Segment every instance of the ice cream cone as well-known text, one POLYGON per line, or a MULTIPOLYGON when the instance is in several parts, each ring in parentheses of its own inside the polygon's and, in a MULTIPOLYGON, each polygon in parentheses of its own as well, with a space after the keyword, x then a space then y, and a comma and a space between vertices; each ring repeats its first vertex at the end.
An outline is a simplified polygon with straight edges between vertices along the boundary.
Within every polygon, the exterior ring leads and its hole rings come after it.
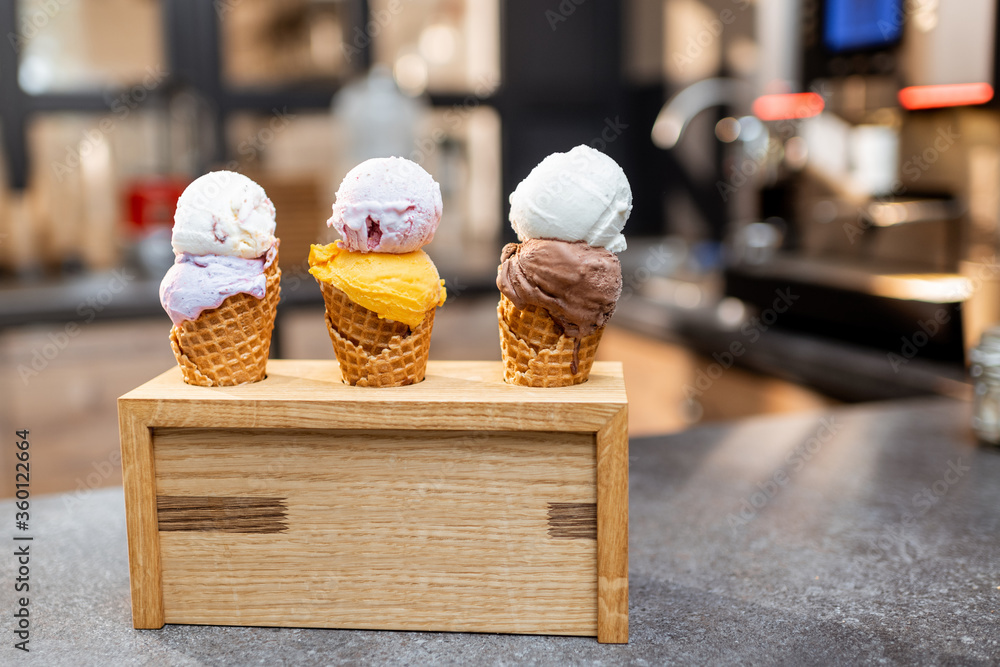
POLYGON ((503 246, 496 284, 501 294, 498 317, 505 383, 534 387, 560 387, 582 383, 588 378, 604 328, 613 315, 622 291, 621 265, 616 255, 627 246, 622 230, 632 209, 632 191, 623 170, 614 160, 589 146, 579 145, 567 152, 552 153, 535 166, 510 195, 509 221, 520 242, 503 246))
POLYGON ((528 304, 523 310, 517 307, 502 293, 497 309, 504 370, 504 381, 511 384, 534 387, 555 387, 568 386, 585 382, 588 378, 604 328, 600 327, 585 337, 578 339, 566 335, 560 326, 544 308, 528 304))
POLYGON ((408 325, 379 317, 376 313, 352 301, 345 293, 328 283, 320 281, 326 307, 326 324, 345 383, 365 387, 393 387, 418 383, 424 379, 429 352, 430 340, 436 307, 429 308, 420 324, 411 330, 408 325))
POLYGON ((309 258, 310 272, 320 283, 326 306, 326 323, 345 384, 366 387, 395 387, 421 382, 425 375, 435 311, 446 300, 446 289, 431 258, 422 249, 433 237, 441 219, 442 199, 439 185, 423 168, 406 158, 388 157, 366 160, 349 171, 337 191, 328 225, 337 230, 342 239, 332 244, 311 246, 309 258))
POLYGON ((170 343, 186 383, 201 386, 231 386, 260 381, 266 377, 266 363, 268 358, 277 305, 280 297, 280 271, 276 257, 266 272, 266 290, 264 298, 260 299, 243 292, 229 297, 217 308, 202 312, 195 320, 185 321, 173 326, 170 333, 170 343))

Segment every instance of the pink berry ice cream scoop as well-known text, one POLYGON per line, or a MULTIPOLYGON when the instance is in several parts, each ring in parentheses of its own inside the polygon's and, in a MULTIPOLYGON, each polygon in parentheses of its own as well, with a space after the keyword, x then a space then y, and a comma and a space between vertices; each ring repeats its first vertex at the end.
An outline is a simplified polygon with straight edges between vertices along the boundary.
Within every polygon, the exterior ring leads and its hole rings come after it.
POLYGON ((344 178, 337 193, 332 215, 327 224, 338 231, 343 240, 343 246, 351 251, 401 254, 415 251, 431 241, 440 221, 443 206, 440 187, 426 171, 415 163, 404 158, 390 157, 369 159, 352 169, 344 178))
POLYGON ((192 255, 185 253, 180 255, 162 280, 159 293, 161 304, 175 325, 179 325, 185 321, 194 321, 205 311, 217 308, 230 297, 243 292, 262 300, 266 294, 267 277, 265 272, 277 255, 275 251, 264 257, 253 259, 220 255, 192 255))

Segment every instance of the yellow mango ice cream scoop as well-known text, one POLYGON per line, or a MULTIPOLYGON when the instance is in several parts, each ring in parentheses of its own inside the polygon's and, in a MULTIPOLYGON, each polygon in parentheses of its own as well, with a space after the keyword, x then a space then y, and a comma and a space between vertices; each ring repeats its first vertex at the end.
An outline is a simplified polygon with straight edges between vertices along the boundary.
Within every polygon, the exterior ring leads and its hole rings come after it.
POLYGON ((444 283, 429 256, 422 250, 399 254, 368 252, 354 252, 346 249, 338 242, 326 245, 311 245, 309 257, 310 273, 317 279, 332 285, 346 294, 349 299, 375 313, 381 318, 401 322, 415 329, 429 311, 444 304, 446 297, 444 283))

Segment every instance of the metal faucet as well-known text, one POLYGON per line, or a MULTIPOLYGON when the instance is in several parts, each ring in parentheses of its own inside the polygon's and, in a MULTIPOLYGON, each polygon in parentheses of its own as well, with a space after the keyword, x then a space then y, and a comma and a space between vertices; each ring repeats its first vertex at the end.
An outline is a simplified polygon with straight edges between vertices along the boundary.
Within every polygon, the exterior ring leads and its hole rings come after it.
POLYGON ((671 149, 677 144, 684 130, 698 113, 715 106, 725 105, 738 109, 749 109, 752 101, 752 86, 748 83, 737 79, 718 77, 698 81, 678 92, 662 107, 652 127, 651 137, 654 144, 661 149, 671 149))

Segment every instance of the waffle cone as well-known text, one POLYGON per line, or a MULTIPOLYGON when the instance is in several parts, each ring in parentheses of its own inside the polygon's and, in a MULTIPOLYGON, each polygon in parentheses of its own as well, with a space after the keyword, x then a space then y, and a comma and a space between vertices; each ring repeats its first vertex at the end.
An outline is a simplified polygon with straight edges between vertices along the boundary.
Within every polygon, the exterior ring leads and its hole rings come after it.
POLYGON ((250 294, 240 293, 227 298, 218 308, 205 311, 194 321, 186 321, 172 327, 170 334, 171 347, 179 364, 186 384, 202 386, 231 386, 260 381, 266 377, 266 363, 268 358, 277 305, 280 298, 280 271, 276 257, 266 272, 266 290, 264 298, 258 299, 250 294))
POLYGON ((349 299, 346 294, 332 285, 321 281, 320 284, 326 307, 326 325, 340 366, 343 381, 351 385, 370 387, 393 387, 418 383, 424 379, 429 352, 430 340, 436 308, 428 310, 422 322, 412 330, 406 324, 385 319, 349 299))
POLYGON ((504 381, 510 384, 534 387, 558 387, 584 383, 588 378, 604 328, 600 328, 579 340, 579 349, 577 355, 577 371, 573 373, 574 350, 578 340, 565 335, 562 328, 544 308, 530 305, 523 309, 518 308, 502 293, 498 309, 499 328, 504 368, 504 381))

